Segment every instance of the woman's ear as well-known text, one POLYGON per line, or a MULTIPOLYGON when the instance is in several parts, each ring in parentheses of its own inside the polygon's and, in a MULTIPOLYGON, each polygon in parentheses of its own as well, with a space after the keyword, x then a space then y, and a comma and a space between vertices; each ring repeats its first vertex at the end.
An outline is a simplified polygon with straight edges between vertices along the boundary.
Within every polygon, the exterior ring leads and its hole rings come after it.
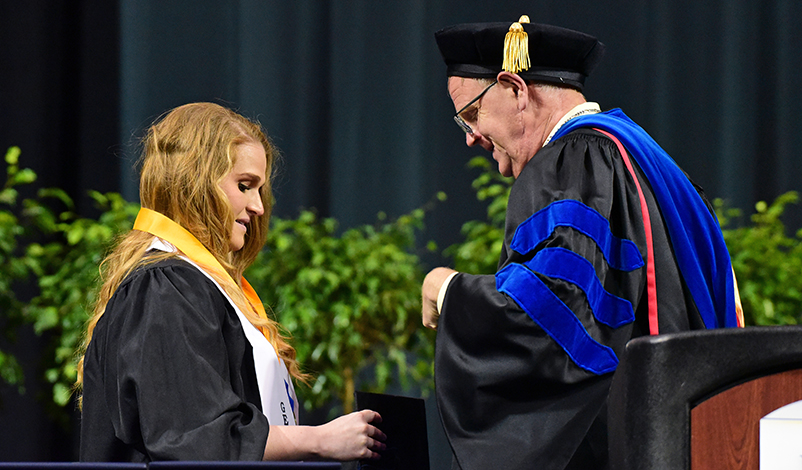
POLYGON ((501 71, 497 76, 497 81, 503 86, 511 90, 514 94, 518 102, 519 111, 525 109, 529 101, 529 88, 526 83, 527 82, 517 74, 505 71, 501 71))

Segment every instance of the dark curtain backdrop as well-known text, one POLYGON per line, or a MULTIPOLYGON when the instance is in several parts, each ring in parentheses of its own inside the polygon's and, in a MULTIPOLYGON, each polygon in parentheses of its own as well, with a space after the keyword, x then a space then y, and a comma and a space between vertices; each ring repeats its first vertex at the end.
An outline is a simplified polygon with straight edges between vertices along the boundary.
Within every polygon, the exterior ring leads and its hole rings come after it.
MULTIPOLYGON (((431 213, 424 236, 444 247, 458 240, 462 222, 484 217, 484 209, 475 199, 469 183, 477 175, 464 168, 469 158, 482 152, 464 147, 464 137, 451 120, 453 108, 446 94, 444 70, 432 34, 438 28, 459 22, 516 20, 519 15, 595 34, 609 47, 606 57, 586 87, 586 96, 605 108, 620 107, 650 132, 711 197, 721 197, 749 212, 757 200, 770 200, 789 190, 799 190, 800 115, 794 108, 802 96, 796 82, 802 60, 799 23, 802 5, 798 0, 721 0, 697 1, 627 0, 622 2, 463 0, 456 9, 450 1, 202 0, 1 0, 0 13, 0 150, 19 144, 24 165, 35 169, 44 185, 62 187, 78 200, 81 213, 93 214, 86 190, 119 191, 134 201, 138 192, 133 164, 142 130, 166 109, 191 101, 215 101, 261 121, 285 157, 276 189, 276 215, 294 218, 300 208, 315 207, 321 215, 337 217, 343 228, 375 221, 379 210, 395 217, 429 201, 438 190, 450 196, 431 213)), ((21 398, 9 387, 0 387, 0 460, 72 460, 76 454, 75 423, 64 428, 50 419, 35 395, 46 390, 38 380, 42 340, 25 329, 12 349, 25 361, 29 392, 21 398)), ((433 429, 433 467, 447 468, 443 437, 433 429)), ((799 208, 791 208, 786 221, 794 229, 802 223, 799 208)), ((436 415, 430 413, 430 426, 438 426, 436 415)))

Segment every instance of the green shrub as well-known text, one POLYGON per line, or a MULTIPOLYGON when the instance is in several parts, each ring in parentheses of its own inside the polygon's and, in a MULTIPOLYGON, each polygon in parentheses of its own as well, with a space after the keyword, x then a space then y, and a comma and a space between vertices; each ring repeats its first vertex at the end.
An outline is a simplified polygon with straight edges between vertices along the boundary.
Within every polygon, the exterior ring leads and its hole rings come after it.
POLYGON ((99 265, 112 245, 117 235, 131 229, 140 205, 126 201, 117 193, 102 194, 94 191, 89 193, 96 205, 102 212, 97 220, 80 217, 72 211, 74 203, 67 195, 57 190, 40 191, 40 199, 55 197, 68 208, 56 214, 40 201, 30 201, 28 210, 36 212, 36 219, 47 223, 40 228, 50 238, 46 243, 30 243, 26 250, 26 262, 36 278, 40 293, 22 308, 24 317, 39 335, 47 331, 52 338, 47 354, 48 360, 45 378, 53 386, 53 401, 59 405, 65 405, 69 402, 77 375, 76 366, 77 360, 76 353, 82 342, 86 323, 91 313, 99 285, 99 265))
POLYGON ((761 201, 755 205, 756 212, 750 216, 751 225, 743 224, 742 214, 739 209, 727 208, 721 200, 714 201, 721 226, 730 228, 723 228, 724 237, 731 254, 733 266, 737 278, 747 325, 772 325, 799 324, 802 319, 802 266, 802 230, 796 232, 795 237, 788 237, 786 228, 781 219, 787 205, 798 201, 798 193, 789 192, 780 196, 770 205, 761 201))
MULTIPOLYGON (((35 175, 29 171, 20 171, 18 164, 21 149, 12 146, 5 154, 6 170, 6 181, 0 193, 0 263, 3 267, 0 271, 0 311, 3 315, 2 329, 6 338, 10 341, 14 340, 14 333, 22 320, 21 313, 22 304, 18 300, 14 292, 15 284, 27 276, 27 269, 23 261, 19 257, 19 241, 26 233, 26 227, 17 215, 20 211, 17 187, 35 181, 35 175)), ((0 379, 19 388, 20 392, 24 392, 22 368, 14 356, 0 349, 0 379)))
POLYGON ((426 391, 432 388, 433 335, 422 328, 420 320, 420 287, 423 277, 419 259, 414 253, 415 230, 422 228, 424 210, 418 209, 391 222, 383 222, 383 214, 378 225, 352 228, 337 236, 337 222, 332 218, 319 219, 313 211, 303 211, 296 220, 273 219, 268 245, 246 275, 265 303, 272 306, 278 320, 294 337, 292 342, 304 367, 315 375, 311 390, 298 389, 307 410, 318 408, 337 398, 346 413, 353 409, 353 391, 357 388, 381 392, 397 377, 405 388, 413 384, 426 391))
MULTIPOLYGON (((6 154, 7 179, 0 200, 7 208, 0 212, 0 262, 9 267, 0 277, 0 301, 3 305, 3 318, 7 322, 6 333, 13 334, 19 324, 26 323, 31 325, 36 334, 48 334, 48 350, 45 355, 45 378, 53 386, 53 402, 61 407, 69 402, 76 376, 76 353, 96 294, 99 264, 117 233, 129 229, 138 210, 138 205, 124 201, 119 194, 101 194, 93 191, 89 193, 103 213, 98 220, 82 218, 73 212, 74 203, 64 191, 54 188, 39 189, 35 197, 18 201, 18 187, 35 183, 36 175, 32 170, 19 168, 20 149, 13 147, 6 154), (38 294, 28 302, 22 303, 14 295, 15 283, 32 282, 38 287, 38 294)), ((0 352, 0 374, 5 382, 22 387, 24 379, 16 359, 11 355, 0 352)))
POLYGON ((473 181, 472 185, 479 201, 487 202, 487 218, 484 222, 476 220, 465 222, 460 230, 465 241, 448 247, 443 254, 454 259, 454 270, 476 274, 492 274, 496 272, 500 254, 503 244, 506 209, 510 190, 513 179, 502 176, 494 167, 493 163, 483 157, 475 157, 468 162, 468 167, 481 170, 480 175, 473 181))

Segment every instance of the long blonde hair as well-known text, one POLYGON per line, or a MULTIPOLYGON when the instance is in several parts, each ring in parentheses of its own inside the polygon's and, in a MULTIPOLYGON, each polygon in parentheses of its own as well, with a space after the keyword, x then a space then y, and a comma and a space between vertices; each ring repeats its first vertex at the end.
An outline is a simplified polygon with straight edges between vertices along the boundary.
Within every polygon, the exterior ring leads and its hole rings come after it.
MULTIPOLYGON (((209 274, 219 283, 239 308, 254 325, 268 332, 267 337, 296 380, 306 382, 308 376, 301 372, 295 350, 287 341, 276 321, 262 318, 251 307, 240 286, 243 271, 253 262, 265 243, 273 201, 271 188, 273 168, 277 153, 259 124, 221 106, 211 103, 191 103, 174 109, 164 115, 150 127, 144 140, 140 184, 141 206, 165 215, 194 235, 222 265, 230 276, 222 276, 209 269, 209 274), (265 182, 260 191, 265 214, 251 217, 243 248, 231 253, 229 242, 235 218, 229 202, 218 183, 234 168, 237 146, 247 143, 257 143, 263 146, 267 160, 265 182)), ((88 324, 78 369, 77 387, 82 387, 84 355, 98 321, 105 311, 106 305, 125 277, 137 267, 178 255, 174 253, 145 254, 154 236, 140 231, 132 230, 125 235, 101 264, 101 286, 92 317, 88 324)))

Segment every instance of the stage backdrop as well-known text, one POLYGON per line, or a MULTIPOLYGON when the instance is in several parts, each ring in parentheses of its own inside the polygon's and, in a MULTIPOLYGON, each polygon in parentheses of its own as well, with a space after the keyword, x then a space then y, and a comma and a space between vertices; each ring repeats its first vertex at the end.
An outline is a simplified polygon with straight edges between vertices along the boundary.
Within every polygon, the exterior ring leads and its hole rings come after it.
MULTIPOLYGON (((191 101, 215 101, 261 121, 283 154, 275 214, 293 218, 301 207, 315 207, 321 215, 336 217, 344 227, 373 222, 380 210, 394 217, 426 203, 440 190, 450 197, 429 216, 425 235, 444 247, 458 240, 461 223, 485 216, 469 186, 475 175, 464 168, 469 158, 483 152, 465 147, 463 134, 452 122, 453 108, 446 94, 445 71, 432 35, 436 29, 459 22, 516 20, 520 15, 594 34, 608 46, 607 56, 587 84, 586 95, 606 109, 619 106, 658 140, 710 197, 722 197, 749 212, 756 200, 772 200, 779 194, 799 187, 800 114, 794 107, 802 98, 799 86, 802 4, 796 0, 757 2, 750 0, 628 0, 619 2, 474 0, 452 1, 196 0, 5 0, 0 3, 0 102, 0 149, 21 145, 23 164, 39 172, 44 185, 61 186, 80 202, 79 211, 92 214, 85 190, 120 191, 134 201, 138 192, 133 167, 142 130, 166 109, 191 101)), ((30 383, 25 398, 3 388, 0 415, 0 460, 69 460, 75 449, 74 434, 51 423, 36 401, 37 383, 30 383)), ((28 377, 35 378, 40 340, 23 330, 16 350, 25 358, 28 377)), ((800 226, 799 208, 790 208, 788 224, 800 226)))

